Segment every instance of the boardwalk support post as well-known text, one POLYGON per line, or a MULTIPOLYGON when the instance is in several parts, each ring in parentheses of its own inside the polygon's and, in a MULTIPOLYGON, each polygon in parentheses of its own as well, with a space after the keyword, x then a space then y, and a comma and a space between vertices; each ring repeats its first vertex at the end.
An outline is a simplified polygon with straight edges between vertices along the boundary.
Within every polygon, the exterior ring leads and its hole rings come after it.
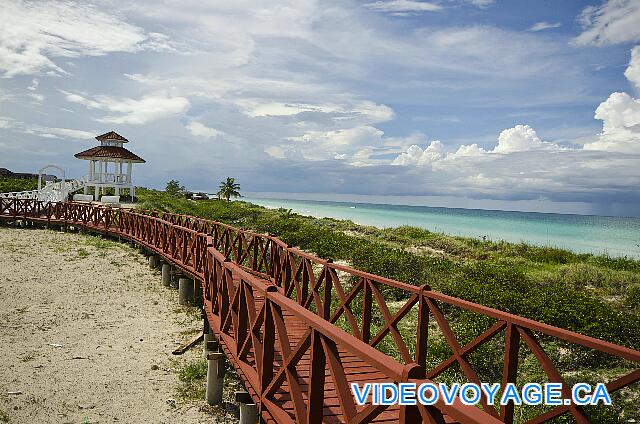
POLYGON ((148 259, 149 263, 149 268, 151 269, 155 269, 158 265, 159 261, 158 257, 154 255, 150 255, 148 259))
POLYGON ((235 394, 235 400, 239 403, 240 417, 239 424, 257 424, 259 419, 257 407, 256 406, 248 392, 244 391, 237 391, 235 394))
POLYGON ((213 334, 210 330, 209 332, 205 332, 204 335, 203 352, 205 357, 211 352, 211 348, 210 350, 209 347, 210 343, 214 342, 214 338, 213 334))
POLYGON ((167 287, 169 287, 171 283, 171 267, 172 266, 167 263, 163 263, 162 266, 162 284, 167 287))
POLYGON ((206 358, 209 352, 215 350, 209 348, 209 343, 213 343, 215 340, 207 318, 205 314, 203 312, 204 318, 204 324, 203 333, 204 337, 203 342, 203 353, 206 358))
POLYGON ((191 304, 193 300, 194 288, 194 284, 193 280, 182 276, 179 280, 179 288, 178 286, 179 294, 179 305, 186 305, 191 304))
POLYGON ((193 300, 195 305, 201 308, 203 307, 203 301, 202 286, 200 282, 201 281, 195 280, 193 281, 194 285, 194 293, 193 300))
POLYGON ((208 405, 218 405, 222 403, 223 387, 225 371, 225 355, 221 352, 209 352, 207 356, 208 361, 206 395, 206 401, 208 405))

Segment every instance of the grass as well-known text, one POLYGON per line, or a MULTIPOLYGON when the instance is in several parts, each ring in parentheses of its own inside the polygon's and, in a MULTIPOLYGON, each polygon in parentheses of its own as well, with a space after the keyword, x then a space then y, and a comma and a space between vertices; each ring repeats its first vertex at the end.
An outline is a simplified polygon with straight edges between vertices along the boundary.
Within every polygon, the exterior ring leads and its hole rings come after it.
MULTIPOLYGON (((204 401, 206 392, 207 362, 206 358, 199 358, 186 363, 179 367, 177 371, 179 379, 181 383, 177 390, 179 397, 184 400, 193 401, 204 401)), ((236 402, 233 398, 233 393, 238 390, 242 390, 242 384, 236 372, 233 368, 229 361, 224 361, 225 370, 225 374, 223 390, 223 402, 236 402)), ((222 411, 218 408, 205 408, 204 411, 216 414, 218 414, 222 411)))
POLYGON ((83 248, 79 248, 76 253, 78 258, 82 259, 86 258, 90 256, 90 253, 85 249, 83 248))
POLYGON ((7 423, 10 421, 10 417, 9 417, 8 413, 1 409, 0 410, 0 422, 7 423))
POLYGON ((28 353, 30 354, 25 354, 25 355, 21 357, 21 361, 25 363, 34 360, 39 355, 36 353, 28 353))
POLYGON ((181 385, 178 389, 178 393, 181 398, 189 400, 202 400, 205 398, 206 386, 207 364, 207 360, 203 358, 200 358, 196 360, 185 364, 178 370, 178 375, 181 385))
POLYGON ((83 244, 93 247, 100 250, 113 249, 118 248, 122 248, 122 245, 114 241, 109 240, 99 236, 87 235, 83 235, 83 244))

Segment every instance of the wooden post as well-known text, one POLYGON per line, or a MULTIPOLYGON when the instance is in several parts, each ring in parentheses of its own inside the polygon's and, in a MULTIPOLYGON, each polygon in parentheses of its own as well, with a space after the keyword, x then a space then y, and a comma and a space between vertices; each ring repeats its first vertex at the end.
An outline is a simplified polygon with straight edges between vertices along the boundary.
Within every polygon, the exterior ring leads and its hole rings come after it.
POLYGON ((171 267, 172 266, 167 263, 163 263, 162 266, 162 284, 167 287, 169 287, 171 283, 171 267))
POLYGON ((222 403, 223 388, 225 371, 224 359, 225 359, 224 353, 220 352, 212 352, 207 355, 208 362, 206 394, 206 402, 210 405, 218 405, 222 403))
POLYGON ((239 424, 257 424, 259 420, 259 416, 257 407, 248 392, 244 391, 236 391, 235 394, 235 399, 239 404, 240 413, 240 417, 239 424))
POLYGON ((190 305, 193 301, 194 285, 193 280, 182 276, 179 280, 178 290, 179 292, 179 300, 178 298, 179 305, 190 305))

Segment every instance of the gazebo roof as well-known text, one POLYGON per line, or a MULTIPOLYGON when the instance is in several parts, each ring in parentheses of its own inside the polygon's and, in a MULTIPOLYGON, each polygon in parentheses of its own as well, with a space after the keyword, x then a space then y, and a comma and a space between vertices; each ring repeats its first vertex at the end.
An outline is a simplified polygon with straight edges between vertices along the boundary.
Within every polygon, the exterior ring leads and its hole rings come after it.
POLYGON ((125 143, 129 142, 128 140, 117 133, 113 131, 110 131, 106 133, 95 137, 98 141, 112 140, 121 141, 119 142, 125 143))
POLYGON ((99 159, 120 159, 137 163, 145 163, 145 160, 125 148, 117 146, 97 146, 74 155, 77 158, 86 160, 99 159))

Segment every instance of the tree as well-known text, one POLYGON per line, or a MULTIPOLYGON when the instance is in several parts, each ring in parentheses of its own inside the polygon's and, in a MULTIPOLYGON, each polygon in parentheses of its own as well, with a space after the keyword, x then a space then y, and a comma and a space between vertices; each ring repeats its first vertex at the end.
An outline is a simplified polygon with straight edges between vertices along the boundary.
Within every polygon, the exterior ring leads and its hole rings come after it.
POLYGON ((239 192, 240 188, 240 184, 236 183, 234 178, 227 177, 226 181, 221 182, 219 187, 218 196, 224 198, 229 202, 231 197, 242 197, 239 192))
POLYGON ((165 191, 166 193, 175 196, 183 196, 186 190, 184 186, 181 186, 178 180, 171 180, 166 184, 165 191))

